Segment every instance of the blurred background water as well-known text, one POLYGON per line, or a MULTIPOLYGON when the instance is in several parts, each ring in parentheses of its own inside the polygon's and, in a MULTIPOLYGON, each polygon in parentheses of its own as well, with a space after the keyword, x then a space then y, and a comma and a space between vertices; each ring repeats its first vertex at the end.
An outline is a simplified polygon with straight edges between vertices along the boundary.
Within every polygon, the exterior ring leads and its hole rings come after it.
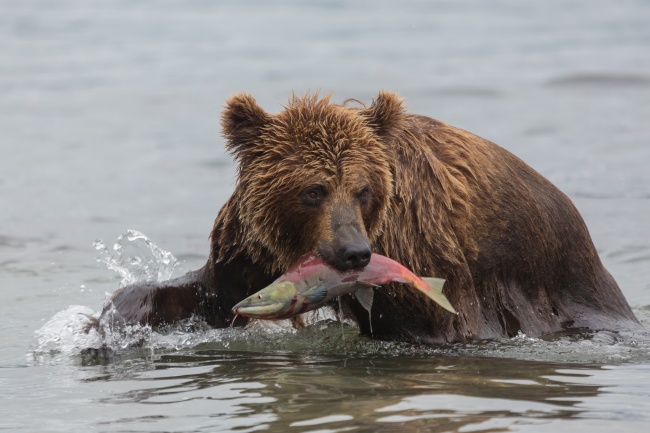
POLYGON ((223 148, 218 119, 225 99, 236 92, 251 92, 268 112, 277 112, 293 92, 331 92, 337 102, 352 97, 369 103, 381 88, 403 95, 410 111, 434 117, 483 136, 514 152, 567 193, 581 210, 603 260, 641 319, 648 324, 650 306, 650 4, 646 1, 401 1, 162 1, 0 0, 0 401, 0 430, 19 431, 458 431, 643 431, 650 420, 650 344, 605 333, 582 339, 532 340, 523 335, 508 341, 449 348, 426 348, 369 341, 328 322, 299 332, 260 327, 249 330, 180 329, 166 335, 149 333, 144 347, 105 363, 80 356, 74 332, 79 313, 98 311, 120 280, 93 242, 100 238, 108 248, 128 229, 136 229, 179 259, 176 274, 203 266, 208 253, 208 235, 217 212, 233 189, 235 166, 223 148), (45 334, 55 346, 38 345, 45 334))

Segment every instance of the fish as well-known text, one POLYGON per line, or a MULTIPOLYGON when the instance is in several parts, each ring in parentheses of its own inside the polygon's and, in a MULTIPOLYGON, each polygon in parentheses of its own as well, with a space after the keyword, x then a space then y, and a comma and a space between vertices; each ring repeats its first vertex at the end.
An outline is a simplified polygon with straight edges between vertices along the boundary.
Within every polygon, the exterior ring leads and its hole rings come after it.
POLYGON ((421 278, 399 263, 385 256, 373 253, 368 265, 360 270, 340 271, 326 263, 312 251, 303 256, 281 276, 268 286, 239 302, 232 309, 235 318, 239 315, 251 318, 270 320, 289 318, 321 307, 329 301, 346 294, 353 293, 362 306, 370 314, 374 296, 374 289, 391 282, 411 284, 447 311, 458 314, 441 290, 446 280, 439 278, 421 278))

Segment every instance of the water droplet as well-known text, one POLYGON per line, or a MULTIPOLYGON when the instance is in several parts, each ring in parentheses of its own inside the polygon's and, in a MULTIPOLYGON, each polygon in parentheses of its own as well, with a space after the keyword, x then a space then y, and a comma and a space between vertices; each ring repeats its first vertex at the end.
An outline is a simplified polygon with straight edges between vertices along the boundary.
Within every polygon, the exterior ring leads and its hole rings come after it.
POLYGON ((109 251, 103 241, 97 239, 93 244, 100 255, 96 261, 102 262, 110 269, 118 273, 122 279, 120 283, 121 287, 140 281, 164 281, 170 279, 179 261, 169 252, 163 250, 143 234, 135 230, 128 230, 118 237, 113 247, 113 252, 109 251))

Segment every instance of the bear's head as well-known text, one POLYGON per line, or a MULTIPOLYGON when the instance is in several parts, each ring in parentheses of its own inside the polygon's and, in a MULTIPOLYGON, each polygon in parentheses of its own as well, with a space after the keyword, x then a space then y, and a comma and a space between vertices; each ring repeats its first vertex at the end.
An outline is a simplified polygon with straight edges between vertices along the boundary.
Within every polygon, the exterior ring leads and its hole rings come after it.
POLYGON ((238 198, 238 218, 246 235, 245 241, 265 247, 273 257, 273 271, 284 270, 303 254, 315 250, 324 260, 340 270, 362 268, 369 262, 372 243, 381 232, 388 204, 393 192, 392 157, 389 147, 392 138, 402 130, 405 117, 401 99, 392 93, 382 92, 370 106, 361 108, 332 104, 327 96, 319 100, 318 95, 292 98, 284 110, 274 115, 266 113, 249 94, 239 94, 230 98, 222 115, 222 124, 228 150, 235 156, 239 164, 237 190, 238 198))

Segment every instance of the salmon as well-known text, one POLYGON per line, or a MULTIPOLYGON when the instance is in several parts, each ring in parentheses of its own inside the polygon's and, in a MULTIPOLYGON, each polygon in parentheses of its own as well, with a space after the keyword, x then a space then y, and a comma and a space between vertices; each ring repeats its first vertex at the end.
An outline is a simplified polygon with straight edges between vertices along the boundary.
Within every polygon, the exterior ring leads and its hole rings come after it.
POLYGON ((370 313, 373 301, 374 289, 391 282, 410 284, 425 294, 444 309, 452 313, 458 314, 442 292, 445 280, 438 278, 421 278, 399 263, 379 254, 372 254, 369 264, 363 269, 342 272, 327 264, 311 251, 299 259, 289 270, 270 285, 236 304, 231 311, 236 315, 267 320, 289 318, 302 313, 320 308, 330 300, 343 295, 353 293, 362 306, 370 313))

